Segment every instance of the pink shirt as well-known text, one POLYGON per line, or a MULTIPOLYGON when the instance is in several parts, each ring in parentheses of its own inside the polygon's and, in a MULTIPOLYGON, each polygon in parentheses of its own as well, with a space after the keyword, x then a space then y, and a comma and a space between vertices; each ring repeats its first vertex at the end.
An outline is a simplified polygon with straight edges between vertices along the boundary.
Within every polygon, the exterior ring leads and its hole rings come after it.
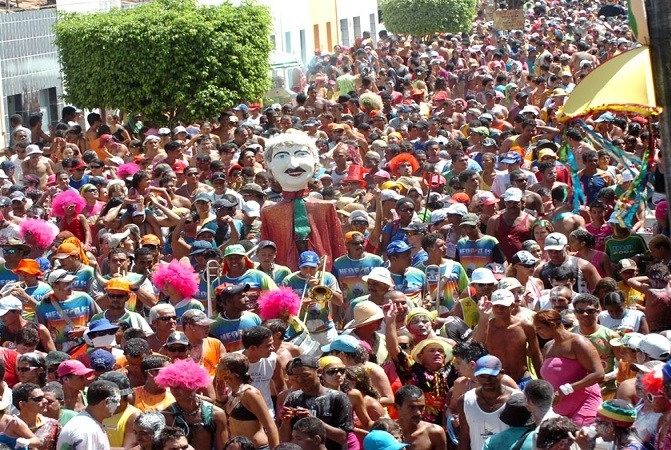
POLYGON ((605 222, 601 227, 597 229, 592 223, 588 223, 585 228, 588 232, 595 236, 596 241, 594 249, 602 252, 605 251, 605 239, 613 234, 613 229, 611 225, 605 222))

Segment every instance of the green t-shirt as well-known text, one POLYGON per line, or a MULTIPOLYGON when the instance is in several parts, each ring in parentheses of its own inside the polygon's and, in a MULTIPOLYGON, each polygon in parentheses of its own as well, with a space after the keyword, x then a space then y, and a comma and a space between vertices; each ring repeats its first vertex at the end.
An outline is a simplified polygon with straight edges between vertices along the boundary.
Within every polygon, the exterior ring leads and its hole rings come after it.
POLYGON ((62 408, 60 411, 59 419, 58 420, 61 427, 65 426, 69 421, 71 419, 79 413, 69 409, 62 408))
POLYGON ((605 252, 613 264, 619 262, 620 260, 630 258, 638 254, 643 254, 648 250, 644 240, 640 235, 633 234, 624 239, 618 239, 613 236, 607 238, 605 242, 605 252))
MULTIPOLYGON (((615 366, 615 360, 611 345, 609 340, 619 337, 619 333, 601 325, 598 325, 597 331, 590 335, 585 336, 591 341, 598 353, 605 373, 608 373, 614 370, 615 366)), ((614 378, 613 380, 601 384, 603 393, 611 392, 616 390, 616 383, 614 378)), ((575 333, 581 334, 578 326, 571 330, 575 333)))

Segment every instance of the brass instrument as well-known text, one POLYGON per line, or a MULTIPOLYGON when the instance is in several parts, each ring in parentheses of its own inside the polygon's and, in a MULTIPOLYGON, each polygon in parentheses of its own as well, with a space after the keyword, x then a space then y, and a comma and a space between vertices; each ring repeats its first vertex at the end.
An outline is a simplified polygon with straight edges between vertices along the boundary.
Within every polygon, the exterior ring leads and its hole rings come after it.
MULTIPOLYGON (((321 268, 319 276, 319 284, 308 289, 308 282, 306 281, 301 299, 302 303, 319 303, 321 308, 328 307, 330 299, 331 299, 333 294, 331 289, 324 284, 324 279, 326 271, 326 256, 321 257, 321 268)), ((308 309, 310 308, 305 307, 305 312, 302 320, 304 323, 307 319, 308 309)))
POLYGON ((311 300, 322 304, 326 304, 331 299, 333 294, 331 289, 324 284, 324 280, 326 271, 327 256, 322 256, 322 264, 321 273, 319 277, 319 284, 309 289, 308 296, 311 300))
POLYGON ((213 317, 213 297, 214 293, 213 282, 217 280, 221 275, 220 271, 221 269, 221 263, 215 259, 211 259, 206 262, 206 274, 207 296, 207 311, 208 317, 213 317))

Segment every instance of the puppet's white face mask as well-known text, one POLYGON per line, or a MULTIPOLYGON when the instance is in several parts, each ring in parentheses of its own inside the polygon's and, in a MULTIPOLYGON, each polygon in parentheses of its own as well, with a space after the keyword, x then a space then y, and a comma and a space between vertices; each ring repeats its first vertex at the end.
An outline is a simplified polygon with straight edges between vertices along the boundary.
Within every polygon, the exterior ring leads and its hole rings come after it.
POLYGON ((273 152, 272 158, 268 164, 269 168, 273 176, 281 186, 284 191, 299 191, 306 188, 309 180, 313 177, 317 162, 314 154, 304 146, 292 144, 279 146, 273 152))

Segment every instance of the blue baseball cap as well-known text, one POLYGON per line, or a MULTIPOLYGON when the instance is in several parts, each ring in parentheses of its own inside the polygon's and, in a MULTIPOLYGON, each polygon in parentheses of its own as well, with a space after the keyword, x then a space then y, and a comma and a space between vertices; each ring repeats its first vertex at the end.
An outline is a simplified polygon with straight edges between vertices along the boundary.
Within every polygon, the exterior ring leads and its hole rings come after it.
POLYGON ((399 450, 408 446, 408 444, 401 443, 388 432, 383 430, 373 430, 367 434, 363 441, 363 446, 364 450, 399 450))
MULTIPOLYGON (((215 244, 209 241, 201 240, 197 240, 192 243, 191 247, 190 256, 196 255, 207 252, 217 250, 215 244)), ((209 229, 204 229, 210 232, 214 232, 213 230, 209 229)))
POLYGON ((410 251, 411 249, 410 245, 404 241, 400 240, 395 240, 388 244, 386 250, 388 255, 395 255, 404 253, 410 251))
POLYGON ((212 198, 209 194, 202 192, 200 193, 199 193, 195 196, 194 203, 200 201, 204 201, 210 203, 212 202, 212 198))
POLYGON ((299 267, 319 267, 319 256, 313 251, 305 251, 300 254, 299 261, 299 267))
POLYGON ((346 353, 354 353, 359 346, 361 345, 358 339, 353 336, 349 335, 339 335, 329 344, 322 346, 321 349, 323 353, 327 353, 333 351, 338 351, 346 353))
POLYGON ((87 335, 98 332, 107 331, 118 330, 118 326, 111 323, 108 319, 104 318, 104 319, 95 320, 90 322, 87 332, 87 335))
POLYGON ((248 105, 242 103, 238 105, 232 110, 238 111, 242 111, 246 113, 250 110, 249 109, 248 105))
POLYGON ((521 154, 515 151, 511 151, 506 153, 501 157, 500 162, 507 164, 512 164, 521 162, 522 160, 521 154))
POLYGON ((99 372, 107 372, 112 370, 115 366, 116 360, 112 353, 107 350, 100 348, 93 350, 89 355, 91 368, 99 372))
POLYGON ((492 355, 485 355, 477 360, 475 365, 474 374, 475 376, 484 375, 488 375, 497 376, 500 372, 502 368, 502 364, 500 360, 496 357, 492 355))

